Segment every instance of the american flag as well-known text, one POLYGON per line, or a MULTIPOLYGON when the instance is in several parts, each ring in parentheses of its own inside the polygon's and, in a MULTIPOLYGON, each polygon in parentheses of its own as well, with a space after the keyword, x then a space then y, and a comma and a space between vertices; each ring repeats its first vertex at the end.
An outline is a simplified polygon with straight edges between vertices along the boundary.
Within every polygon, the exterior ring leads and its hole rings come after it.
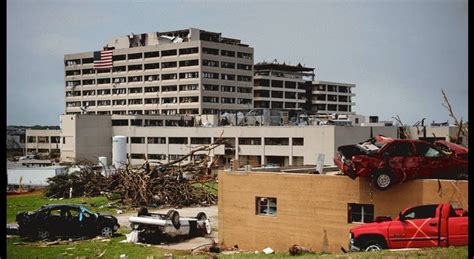
POLYGON ((113 63, 112 58, 113 55, 112 50, 101 50, 103 51, 98 51, 94 52, 94 68, 97 69, 109 69, 113 67, 113 63))

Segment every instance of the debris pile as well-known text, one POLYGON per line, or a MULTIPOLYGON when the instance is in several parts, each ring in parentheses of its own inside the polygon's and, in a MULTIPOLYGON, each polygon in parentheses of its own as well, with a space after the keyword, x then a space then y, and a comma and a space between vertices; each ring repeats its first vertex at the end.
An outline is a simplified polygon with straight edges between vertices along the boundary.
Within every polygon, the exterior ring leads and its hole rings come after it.
POLYGON ((105 193, 112 195, 118 195, 123 204, 134 206, 153 206, 166 205, 177 207, 195 205, 212 205, 217 203, 217 196, 203 186, 216 180, 216 175, 211 171, 217 167, 216 163, 217 159, 213 160, 208 159, 210 151, 225 143, 220 137, 213 143, 206 145, 199 146, 177 160, 156 166, 151 166, 148 161, 138 167, 133 167, 127 164, 121 169, 117 169, 114 174, 106 176, 101 173, 101 168, 96 166, 96 163, 89 161, 78 161, 74 165, 80 167, 79 171, 68 174, 62 174, 48 179, 49 185, 45 194, 48 198, 95 196, 105 193), (193 159, 189 164, 181 165, 188 157, 196 158, 196 154, 203 158, 199 160, 193 159))

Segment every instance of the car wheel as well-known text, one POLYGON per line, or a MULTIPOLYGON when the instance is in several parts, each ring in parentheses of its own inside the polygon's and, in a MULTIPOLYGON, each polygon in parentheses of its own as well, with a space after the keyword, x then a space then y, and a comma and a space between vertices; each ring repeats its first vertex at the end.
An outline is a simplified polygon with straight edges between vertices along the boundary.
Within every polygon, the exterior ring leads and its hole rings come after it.
POLYGON ((196 217, 198 220, 205 220, 207 219, 207 215, 203 212, 199 212, 196 217))
POLYGON ((50 234, 48 230, 44 229, 39 229, 37 232, 37 238, 40 240, 45 240, 50 238, 50 234))
POLYGON ((383 245, 381 244, 377 241, 371 241, 367 242, 365 247, 364 250, 365 252, 380 251, 384 249, 383 245))
POLYGON ((178 229, 180 228, 180 224, 179 213, 175 210, 169 210, 167 214, 168 219, 171 220, 172 223, 175 228, 178 229))
POLYGON ((112 236, 113 234, 113 229, 111 227, 105 226, 107 227, 103 227, 100 232, 100 235, 104 237, 108 237, 107 238, 112 236))
POLYGON ((376 188, 377 190, 384 191, 388 190, 393 185, 394 179, 392 173, 385 171, 381 171, 383 170, 374 172, 373 177, 373 184, 376 188))

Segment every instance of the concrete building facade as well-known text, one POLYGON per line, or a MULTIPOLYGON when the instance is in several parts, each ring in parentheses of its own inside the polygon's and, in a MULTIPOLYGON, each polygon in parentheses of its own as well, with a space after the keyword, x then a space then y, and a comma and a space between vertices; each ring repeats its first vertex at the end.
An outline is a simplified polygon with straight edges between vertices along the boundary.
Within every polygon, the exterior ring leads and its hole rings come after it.
POLYGON ((97 60, 93 51, 74 54, 64 55, 65 69, 65 92, 66 114, 142 114, 146 115, 163 114, 212 114, 221 111, 250 110, 252 106, 253 49, 237 39, 226 38, 217 33, 192 28, 184 30, 157 33, 149 33, 119 37, 109 40, 105 48, 112 51, 112 68, 98 70, 93 63, 97 60))
POLYGON ((59 153, 61 148, 61 130, 57 129, 41 129, 43 130, 35 129, 26 129, 25 134, 26 142, 25 146, 27 154, 36 153, 44 153, 42 154, 48 153, 55 152, 59 153))
MULTIPOLYGON (((61 121, 62 135, 64 139, 61 155, 61 160, 66 161, 83 158, 96 160, 100 156, 106 156, 111 162, 112 136, 120 135, 128 137, 127 150, 132 163, 137 164, 143 163, 146 159, 152 162, 166 162, 178 159, 194 148, 203 144, 208 144, 220 137, 226 139, 226 144, 215 149, 210 155, 221 158, 223 164, 228 164, 233 159, 237 159, 242 166, 248 164, 255 166, 271 163, 283 166, 316 164, 317 154, 324 154, 325 158, 324 163, 332 166, 332 160, 338 146, 362 141, 378 134, 397 138, 397 127, 371 127, 311 126, 260 126, 194 127, 192 123, 193 117, 189 116, 146 116, 136 115, 132 116, 114 115, 61 115, 61 121), (153 127, 149 122, 154 120, 153 127)), ((188 158, 188 162, 195 158, 188 158)))
POLYGON ((326 81, 312 81, 312 110, 319 114, 325 115, 334 113, 339 114, 356 114, 352 111, 352 107, 356 104, 351 100, 356 94, 352 92, 356 84, 341 83, 326 81))
POLYGON ((251 251, 261 251, 268 246, 279 252, 287 252, 290 247, 295 244, 320 252, 339 253, 341 247, 348 248, 350 228, 374 219, 374 216, 391 216, 394 220, 400 211, 405 208, 427 204, 449 203, 468 210, 468 181, 440 180, 441 190, 436 179, 413 180, 396 186, 385 192, 380 192, 370 188, 370 182, 367 178, 353 180, 346 176, 337 176, 313 174, 288 173, 240 172, 219 171, 219 243, 231 247, 235 245, 244 250, 251 251), (262 201, 268 208, 260 210, 262 201))

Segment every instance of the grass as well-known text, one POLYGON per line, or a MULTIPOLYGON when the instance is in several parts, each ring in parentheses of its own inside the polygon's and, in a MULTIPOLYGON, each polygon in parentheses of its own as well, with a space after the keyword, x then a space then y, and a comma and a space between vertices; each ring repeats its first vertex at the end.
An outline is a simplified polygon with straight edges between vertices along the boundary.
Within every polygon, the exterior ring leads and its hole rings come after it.
POLYGON ((201 183, 195 183, 194 182, 193 187, 199 188, 202 188, 215 195, 218 195, 218 183, 215 181, 209 181, 211 182, 201 183))
POLYGON ((102 196, 95 197, 89 198, 76 198, 57 200, 49 200, 48 198, 44 197, 42 192, 34 192, 34 193, 22 195, 7 196, 7 223, 14 223, 17 212, 32 211, 37 209, 45 204, 52 203, 71 203, 82 204, 93 212, 108 213, 112 214, 116 210, 111 208, 99 207, 109 204, 110 202, 106 197, 102 196))
MULTIPOLYGON (((26 242, 22 240, 17 236, 11 236, 7 238, 7 258, 79 258, 83 257, 88 258, 94 258, 102 254, 101 258, 119 258, 121 254, 126 254, 130 259, 135 258, 161 258, 167 253, 171 253, 175 257, 198 258, 209 258, 209 256, 192 256, 186 251, 172 251, 152 246, 123 243, 119 242, 127 238, 123 235, 129 232, 121 228, 118 235, 107 241, 99 239, 94 239, 70 242, 65 241, 55 245, 46 246, 44 242, 26 242)), ((110 203, 106 197, 80 198, 57 200, 49 200, 43 196, 41 192, 32 193, 32 194, 13 196, 7 197, 7 222, 11 223, 15 222, 15 216, 18 211, 32 211, 47 203, 82 203, 94 212, 109 213, 113 214, 116 209, 100 208, 100 206, 110 203)), ((336 254, 309 254, 298 256, 299 258, 403 258, 423 257, 424 258, 467 258, 468 254, 468 247, 451 247, 449 248, 435 248, 407 251, 389 251, 362 253, 336 254)), ((234 258, 287 258, 292 257, 285 253, 279 253, 270 255, 249 253, 242 253, 231 255, 215 254, 219 257, 234 258)), ((208 188, 217 192, 217 183, 213 182, 202 185, 203 188, 208 188)))

